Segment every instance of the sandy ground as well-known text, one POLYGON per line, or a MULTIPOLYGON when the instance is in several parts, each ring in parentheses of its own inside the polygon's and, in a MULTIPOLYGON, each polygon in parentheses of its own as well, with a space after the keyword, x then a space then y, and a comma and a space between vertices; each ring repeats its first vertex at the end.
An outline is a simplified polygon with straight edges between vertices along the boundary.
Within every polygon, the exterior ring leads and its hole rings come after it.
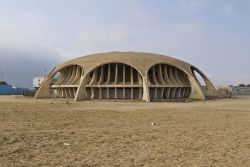
POLYGON ((246 167, 250 166, 250 97, 241 97, 237 98, 202 102, 176 103, 162 103, 156 102, 152 103, 138 102, 99 102, 95 101, 81 102, 76 102, 56 99, 46 100, 36 100, 24 98, 6 97, 0 97, 0 166, 81 166, 85 167, 92 166, 182 166, 203 167, 221 166, 234 167, 238 166, 242 167, 246 167), (156 125, 150 125, 153 121, 156 125))

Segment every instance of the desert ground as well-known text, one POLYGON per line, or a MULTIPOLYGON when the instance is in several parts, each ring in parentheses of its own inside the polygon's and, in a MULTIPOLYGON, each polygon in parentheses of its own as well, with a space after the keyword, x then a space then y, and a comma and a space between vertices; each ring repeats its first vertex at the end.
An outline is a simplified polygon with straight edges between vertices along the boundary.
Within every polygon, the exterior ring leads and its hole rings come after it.
POLYGON ((250 97, 240 97, 228 99, 221 99, 205 101, 200 101, 183 103, 179 102, 155 102, 151 103, 141 102, 123 102, 95 101, 75 102, 69 99, 53 99, 35 100, 30 98, 18 97, 8 97, 4 96, 0 98, 0 167, 15 166, 81 166, 85 167, 92 166, 147 166, 160 167, 158 166, 203 167, 223 166, 230 167, 246 167, 250 166, 250 97))

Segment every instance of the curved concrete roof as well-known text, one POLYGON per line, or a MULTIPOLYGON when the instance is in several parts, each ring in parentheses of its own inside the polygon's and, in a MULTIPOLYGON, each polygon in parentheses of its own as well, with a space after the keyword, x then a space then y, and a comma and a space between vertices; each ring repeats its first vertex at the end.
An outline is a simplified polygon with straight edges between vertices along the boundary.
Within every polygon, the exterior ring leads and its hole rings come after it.
POLYGON ((135 68, 141 72, 141 73, 146 75, 146 74, 150 67, 156 64, 163 63, 167 63, 171 65, 184 70, 189 68, 191 65, 188 63, 171 57, 158 54, 151 53, 137 52, 111 52, 107 53, 102 53, 89 55, 80 57, 66 62, 56 67, 55 71, 56 71, 69 65, 76 64, 82 66, 83 69, 85 74, 89 72, 98 66, 108 63, 116 62, 117 63, 122 63, 127 64, 135 68))

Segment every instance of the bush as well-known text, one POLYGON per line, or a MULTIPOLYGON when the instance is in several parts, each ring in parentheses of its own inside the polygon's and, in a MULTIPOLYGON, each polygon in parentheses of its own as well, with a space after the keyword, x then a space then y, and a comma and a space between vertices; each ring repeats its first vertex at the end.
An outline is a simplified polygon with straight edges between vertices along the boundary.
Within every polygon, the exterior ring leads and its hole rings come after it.
POLYGON ((244 84, 239 84, 239 87, 246 87, 246 85, 244 84))

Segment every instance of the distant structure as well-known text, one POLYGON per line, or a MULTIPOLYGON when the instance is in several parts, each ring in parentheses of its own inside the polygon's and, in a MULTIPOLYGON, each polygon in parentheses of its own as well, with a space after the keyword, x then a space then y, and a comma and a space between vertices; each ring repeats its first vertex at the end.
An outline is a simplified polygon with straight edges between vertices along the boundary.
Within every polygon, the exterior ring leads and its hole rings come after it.
POLYGON ((21 88, 17 88, 13 87, 6 82, 4 81, 0 81, 0 95, 22 95, 23 93, 23 89, 21 88))
POLYGON ((34 89, 38 89, 41 85, 45 78, 46 77, 33 77, 33 87, 34 89))
POLYGON ((192 65, 180 60, 162 55, 149 53, 135 52, 113 52, 109 53, 104 53, 85 56, 68 61, 54 68, 42 84, 35 97, 36 99, 43 98, 48 98, 53 96, 50 90, 54 88, 54 96, 64 98, 72 98, 76 101, 94 99, 131 100, 142 100, 146 101, 165 100, 191 99, 204 100, 211 98, 217 97, 217 91, 211 81, 199 69, 192 65), (199 81, 197 75, 198 75, 203 79, 205 84, 203 87, 199 81))
POLYGON ((228 86, 219 86, 218 88, 217 86, 218 96, 218 97, 223 98, 231 98, 232 96, 232 88, 228 86))
POLYGON ((242 84, 238 86, 231 86, 233 85, 230 86, 232 90, 232 95, 235 96, 242 96, 246 95, 246 96, 250 95, 250 85, 246 86, 242 84))

